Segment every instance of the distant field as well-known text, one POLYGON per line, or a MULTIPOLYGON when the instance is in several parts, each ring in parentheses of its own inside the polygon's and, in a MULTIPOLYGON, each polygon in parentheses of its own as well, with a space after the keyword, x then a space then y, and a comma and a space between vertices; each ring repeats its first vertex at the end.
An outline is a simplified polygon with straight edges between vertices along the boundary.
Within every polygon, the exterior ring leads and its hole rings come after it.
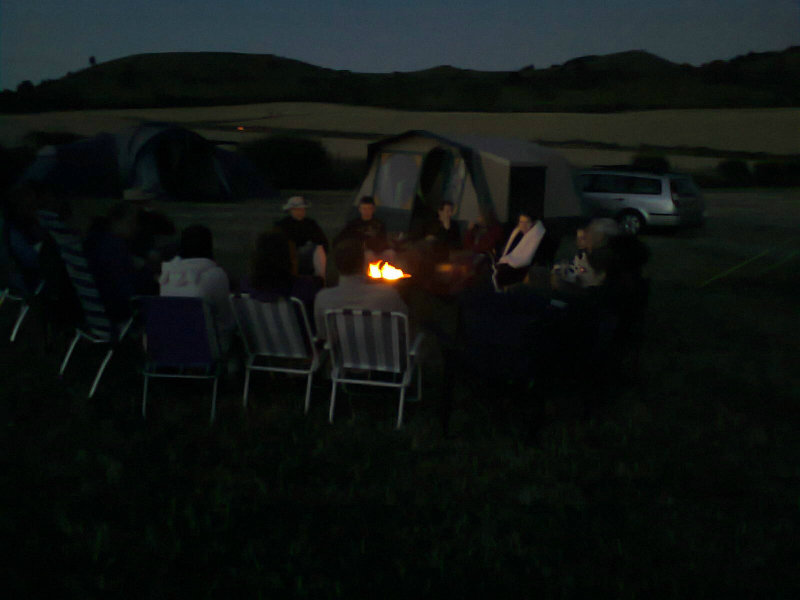
MULTIPOLYGON (((412 129, 518 137, 526 139, 556 141, 581 140, 629 146, 644 144, 672 147, 705 147, 722 151, 763 152, 773 154, 800 154, 800 109, 665 110, 603 114, 544 113, 488 113, 418 112, 316 103, 273 103, 256 105, 194 108, 82 111, 0 116, 0 143, 6 146, 17 145, 29 131, 67 131, 85 135, 92 135, 104 131, 114 132, 144 120, 162 120, 182 123, 211 139, 243 142, 265 135, 272 129, 315 130, 334 154, 343 158, 364 157, 369 139, 355 139, 343 133, 360 133, 389 135, 412 129), (321 136, 320 131, 334 132, 321 136)), ((595 154, 585 156, 585 150, 561 150, 578 165, 597 163, 595 154)), ((716 163, 715 159, 698 159, 680 158, 683 168, 705 168, 716 163)), ((630 154, 622 152, 608 157, 613 160, 630 154)))

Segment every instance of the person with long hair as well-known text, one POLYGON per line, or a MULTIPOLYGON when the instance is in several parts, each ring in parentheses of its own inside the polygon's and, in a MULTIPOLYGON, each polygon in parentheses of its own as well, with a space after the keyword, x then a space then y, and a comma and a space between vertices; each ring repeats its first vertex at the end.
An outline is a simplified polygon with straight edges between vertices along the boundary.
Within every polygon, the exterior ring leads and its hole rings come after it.
POLYGON ((234 318, 229 302, 230 285, 228 275, 214 260, 212 232, 205 225, 193 225, 183 230, 180 241, 178 255, 171 260, 163 263, 159 283, 161 296, 201 297, 208 300, 213 310, 219 338, 226 349, 229 344, 234 324, 234 318))
POLYGON ((278 229, 274 229, 262 233, 258 236, 249 271, 240 281, 240 290, 261 301, 273 301, 279 298, 296 297, 302 301, 309 316, 313 315, 312 309, 316 293, 323 287, 323 280, 319 277, 298 275, 298 264, 295 246, 284 232, 278 229))

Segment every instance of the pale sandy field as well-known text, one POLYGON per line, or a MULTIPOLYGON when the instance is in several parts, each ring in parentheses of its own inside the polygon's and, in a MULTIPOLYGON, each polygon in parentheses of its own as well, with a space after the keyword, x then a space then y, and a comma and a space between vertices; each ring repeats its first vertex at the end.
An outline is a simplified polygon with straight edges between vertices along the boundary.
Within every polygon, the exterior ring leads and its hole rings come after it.
MULTIPOLYGON (((391 135, 411 129, 424 129, 442 133, 465 133, 517 137, 525 139, 554 141, 583 140, 633 146, 640 145, 707 147, 727 151, 766 152, 776 154, 800 154, 800 109, 671 110, 604 114, 530 113, 439 113, 406 111, 316 103, 272 103, 253 105, 222 107, 84 111, 0 116, 0 143, 7 147, 20 144, 25 134, 31 131, 59 131, 90 135, 105 131, 116 132, 136 123, 149 120, 162 120, 182 123, 211 139, 241 142, 267 135, 264 128, 288 128, 383 135, 391 135)), ((564 154, 578 166, 605 162, 629 162, 630 152, 564 149, 564 154)), ((365 156, 368 139, 351 139, 318 134, 335 157, 358 158, 365 156)), ((677 156, 673 163, 680 168, 700 169, 715 166, 719 160, 677 156)))

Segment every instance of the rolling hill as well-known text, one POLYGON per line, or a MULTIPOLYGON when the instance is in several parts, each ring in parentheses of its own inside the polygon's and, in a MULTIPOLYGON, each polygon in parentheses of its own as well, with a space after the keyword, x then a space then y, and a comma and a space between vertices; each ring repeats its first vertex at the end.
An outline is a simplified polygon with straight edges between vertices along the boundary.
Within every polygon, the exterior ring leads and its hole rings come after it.
POLYGON ((414 72, 364 73, 329 69, 278 56, 229 53, 167 53, 135 55, 94 65, 81 71, 35 85, 25 81, 16 92, 0 92, 0 112, 10 113, 84 109, 230 105, 285 101, 321 102, 428 111, 554 112, 606 112, 676 108, 800 107, 800 45, 779 52, 751 53, 727 61, 719 60, 698 67, 674 63, 644 51, 632 51, 606 55, 581 57, 543 69, 528 66, 517 71, 474 71, 446 65, 414 72))

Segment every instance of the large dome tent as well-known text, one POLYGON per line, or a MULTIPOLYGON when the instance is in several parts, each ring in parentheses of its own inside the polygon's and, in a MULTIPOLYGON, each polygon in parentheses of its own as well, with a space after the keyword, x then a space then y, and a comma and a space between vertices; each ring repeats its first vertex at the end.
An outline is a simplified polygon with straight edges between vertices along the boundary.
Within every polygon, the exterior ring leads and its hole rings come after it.
POLYGON ((475 220, 482 211, 492 210, 500 222, 513 222, 521 211, 529 212, 533 218, 549 220, 581 216, 582 211, 574 180, 572 167, 559 152, 522 139, 455 134, 439 134, 422 130, 412 130, 371 143, 368 152, 368 171, 354 198, 355 205, 362 196, 373 196, 389 229, 395 231, 407 231, 415 211, 433 211, 444 200, 452 201, 455 208, 455 218, 465 222, 475 220))
POLYGON ((196 133, 185 128, 169 123, 147 122, 116 134, 104 133, 76 142, 43 148, 22 176, 23 180, 43 181, 59 192, 68 195, 101 196, 120 196, 123 189, 135 187, 155 194, 164 199, 191 201, 231 201, 248 198, 271 198, 276 196, 275 190, 265 182, 248 159, 236 153, 223 150, 196 133))

